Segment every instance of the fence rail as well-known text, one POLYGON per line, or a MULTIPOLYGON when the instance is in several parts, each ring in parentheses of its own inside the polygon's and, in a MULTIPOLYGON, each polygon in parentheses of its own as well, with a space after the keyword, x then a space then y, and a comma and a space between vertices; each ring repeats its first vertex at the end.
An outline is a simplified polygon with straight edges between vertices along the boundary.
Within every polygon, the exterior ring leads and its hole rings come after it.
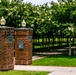
MULTIPOLYGON (((63 37, 57 38, 59 37, 55 37, 51 38, 53 37, 49 38, 44 38, 46 37, 42 38, 34 38, 33 41, 33 51, 36 52, 47 52, 52 51, 56 48, 65 47, 63 46, 68 46, 69 44, 69 38, 67 37, 61 38, 63 37)), ((71 42, 72 45, 75 45, 76 43, 76 38, 74 37, 72 37, 71 42)))

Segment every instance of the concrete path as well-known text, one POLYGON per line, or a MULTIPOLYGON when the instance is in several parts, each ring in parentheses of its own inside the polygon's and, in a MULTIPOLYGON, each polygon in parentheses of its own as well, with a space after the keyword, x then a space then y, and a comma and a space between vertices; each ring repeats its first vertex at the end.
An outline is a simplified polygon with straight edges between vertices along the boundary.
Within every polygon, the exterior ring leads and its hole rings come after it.
POLYGON ((35 60, 41 59, 47 57, 45 56, 33 56, 32 58, 33 62, 35 60))
POLYGON ((76 73, 64 72, 53 72, 49 74, 47 75, 76 75, 76 73))
POLYGON ((24 65, 26 66, 22 65, 15 65, 14 70, 20 70, 33 71, 42 71, 53 72, 47 75, 76 75, 76 68, 74 67, 60 67, 48 66, 29 66, 31 65, 28 66, 24 65))
POLYGON ((44 58, 50 55, 52 55, 63 54, 60 52, 36 52, 36 55, 32 56, 32 60, 35 60, 44 58))
MULTIPOLYGON (((51 66, 38 66, 24 65, 15 65, 14 68, 14 70, 20 70, 33 71, 43 71, 52 72, 47 75, 76 75, 76 67, 65 67, 51 66)), ((36 56, 38 55, 32 57, 32 61, 33 60, 41 59, 46 57, 46 55, 58 54, 60 53, 55 52, 57 53, 47 53, 49 54, 43 53, 43 55, 41 54, 43 56, 38 56, 40 55, 36 56)), ((38 54, 39 54, 39 53, 38 52, 38 54)))

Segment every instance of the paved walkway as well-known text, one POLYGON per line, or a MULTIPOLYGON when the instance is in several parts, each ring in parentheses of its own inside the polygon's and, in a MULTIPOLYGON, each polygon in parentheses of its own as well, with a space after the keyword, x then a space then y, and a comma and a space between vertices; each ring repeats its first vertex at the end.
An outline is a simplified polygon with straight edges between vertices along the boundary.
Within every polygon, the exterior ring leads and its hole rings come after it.
MULTIPOLYGON (((43 71, 52 72, 47 75, 76 75, 76 67, 65 67, 51 66, 38 66, 24 65, 15 65, 14 68, 14 70, 20 70, 33 71, 43 71)), ((38 56, 40 55, 36 56, 38 55, 32 57, 32 60, 35 60, 40 59, 46 57, 46 52, 45 54, 44 52, 43 55, 41 54, 43 56, 38 56)), ((51 55, 50 54, 49 52, 47 55, 51 55)), ((60 53, 56 53, 55 54, 59 54, 60 53)), ((54 54, 54 53, 51 53, 52 54, 54 54)), ((39 53, 38 52, 38 54, 39 54, 39 53)))
POLYGON ((76 75, 76 73, 64 72, 65 73, 61 72, 53 72, 47 75, 76 75))
POLYGON ((20 70, 33 71, 42 71, 53 72, 47 75, 76 75, 76 67, 61 67, 47 66, 34 66, 28 65, 30 66, 22 65, 15 65, 14 70, 20 70))
POLYGON ((34 60, 41 59, 47 57, 45 56, 36 56, 38 55, 34 56, 33 55, 32 60, 34 60))
POLYGON ((45 56, 54 55, 61 54, 61 52, 36 52, 36 55, 33 56, 32 59, 33 60, 41 59, 47 57, 45 56))

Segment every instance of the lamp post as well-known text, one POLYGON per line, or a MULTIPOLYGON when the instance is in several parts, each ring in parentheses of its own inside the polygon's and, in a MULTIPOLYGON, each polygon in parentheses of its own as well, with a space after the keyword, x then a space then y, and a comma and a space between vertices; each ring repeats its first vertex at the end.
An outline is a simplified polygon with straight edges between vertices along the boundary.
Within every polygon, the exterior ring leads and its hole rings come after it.
POLYGON ((6 24, 6 21, 2 15, 2 17, 0 22, 2 27, 3 26, 6 24))
POLYGON ((23 19, 22 24, 21 22, 23 29, 26 25, 26 23, 23 19))

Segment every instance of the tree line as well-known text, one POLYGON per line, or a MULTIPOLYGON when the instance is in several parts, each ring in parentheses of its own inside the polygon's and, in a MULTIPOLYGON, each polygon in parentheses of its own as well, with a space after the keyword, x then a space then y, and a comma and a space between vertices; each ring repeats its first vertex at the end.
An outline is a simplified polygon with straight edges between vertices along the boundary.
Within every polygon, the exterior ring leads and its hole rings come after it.
POLYGON ((71 41, 71 37, 74 36, 75 36, 76 30, 75 32, 76 28, 76 0, 58 0, 58 2, 55 2, 51 1, 53 2, 46 3, 42 5, 34 5, 31 3, 24 3, 23 0, 1 0, 0 3, 0 20, 2 16, 6 19, 6 26, 19 27, 21 27, 21 23, 23 19, 26 21, 27 28, 30 27, 34 29, 34 35, 35 33, 34 37, 39 37, 44 35, 48 37, 54 36, 53 35, 57 37, 59 36, 66 37, 66 36, 70 37, 69 41, 71 41))

